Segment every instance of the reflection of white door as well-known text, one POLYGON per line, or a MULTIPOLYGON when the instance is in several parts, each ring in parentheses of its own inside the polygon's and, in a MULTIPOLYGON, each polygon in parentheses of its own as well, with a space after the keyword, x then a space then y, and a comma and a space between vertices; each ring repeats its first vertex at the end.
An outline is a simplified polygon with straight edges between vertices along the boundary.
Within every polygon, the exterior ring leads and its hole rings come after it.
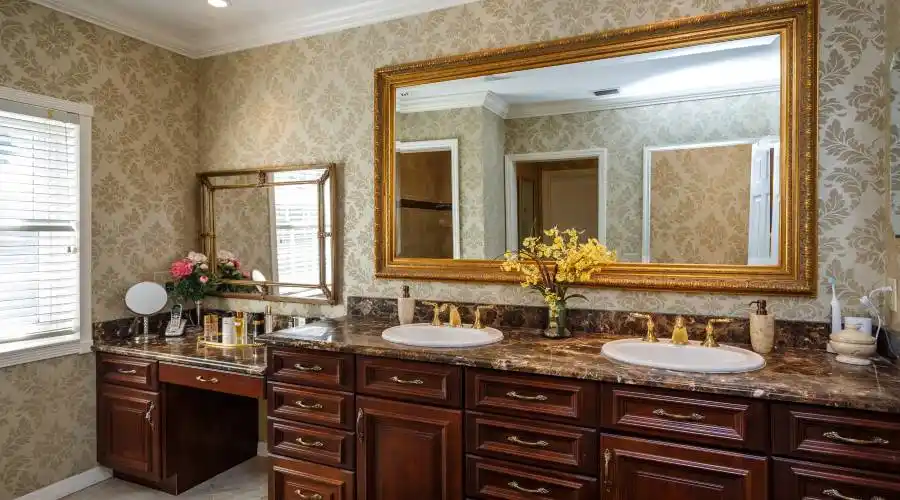
POLYGON ((748 247, 748 265, 777 265, 779 260, 778 249, 780 226, 780 145, 778 138, 766 137, 752 145, 750 200, 750 213, 748 247))

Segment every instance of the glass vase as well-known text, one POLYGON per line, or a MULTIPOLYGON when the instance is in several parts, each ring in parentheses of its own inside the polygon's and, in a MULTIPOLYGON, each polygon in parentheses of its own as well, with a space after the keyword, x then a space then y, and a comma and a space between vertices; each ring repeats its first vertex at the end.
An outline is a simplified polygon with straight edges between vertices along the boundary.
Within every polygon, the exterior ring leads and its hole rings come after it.
POLYGON ((550 308, 549 313, 549 317, 548 328, 543 331, 543 336, 547 338, 558 339, 571 337, 571 333, 568 327, 567 309, 565 301, 556 301, 556 308, 550 308))

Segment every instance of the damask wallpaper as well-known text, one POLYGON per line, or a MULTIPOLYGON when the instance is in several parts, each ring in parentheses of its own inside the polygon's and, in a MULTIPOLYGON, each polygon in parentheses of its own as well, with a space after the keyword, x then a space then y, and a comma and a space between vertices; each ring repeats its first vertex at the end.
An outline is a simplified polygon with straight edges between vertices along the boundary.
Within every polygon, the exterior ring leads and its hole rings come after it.
POLYGON ((608 153, 607 245, 616 250, 621 260, 639 262, 641 257, 643 198, 643 147, 648 146, 662 146, 754 138, 778 134, 780 105, 778 92, 679 102, 620 109, 511 120, 507 120, 507 149, 509 153, 525 153, 606 148, 608 153))
POLYGON ((652 151, 650 230, 650 261, 664 263, 692 263, 734 265, 747 264, 750 211, 750 177, 752 146, 748 145, 652 151))
MULTIPOLYGON (((197 156, 197 62, 23 0, 0 0, 0 85, 95 105, 92 135, 92 232, 93 322, 125 317, 124 294, 128 286, 142 279, 152 279, 154 271, 166 271, 170 260, 196 246, 197 232, 196 186, 197 156)), ((95 466, 94 356, 85 354, 0 369, 0 500, 9 500, 95 466)))
MULTIPOLYGON (((241 263, 242 269, 248 272, 257 268, 268 278, 274 278, 272 255, 269 189, 250 188, 220 191, 216 193, 214 202, 217 248, 233 253, 241 263)), ((251 179, 247 176, 234 177, 227 183, 224 178, 217 179, 217 184, 238 183, 257 183, 255 174, 251 179)))
MULTIPOLYGON (((683 16, 725 11, 765 3, 757 0, 636 0, 483 0, 479 2, 422 15, 207 59, 201 62, 200 159, 201 169, 302 161, 333 161, 340 164, 346 187, 344 202, 344 295, 395 297, 401 283, 374 279, 373 236, 373 70, 386 65, 648 23, 683 16)), ((783 319, 827 320, 829 312, 824 276, 835 276, 844 303, 855 302, 860 293, 882 283, 885 275, 885 239, 888 232, 886 150, 885 146, 886 114, 884 80, 887 0, 821 0, 820 39, 819 263, 820 293, 817 299, 769 297, 772 311, 783 319)), ((587 290, 588 306, 597 308, 725 315, 746 314, 746 296, 641 292, 614 290, 587 290)), ((411 282, 413 296, 437 299, 539 305, 539 297, 515 286, 450 283, 411 282)), ((641 122, 641 128, 659 124, 649 117, 641 122)), ((304 311, 305 307, 291 306, 290 311, 304 311)))

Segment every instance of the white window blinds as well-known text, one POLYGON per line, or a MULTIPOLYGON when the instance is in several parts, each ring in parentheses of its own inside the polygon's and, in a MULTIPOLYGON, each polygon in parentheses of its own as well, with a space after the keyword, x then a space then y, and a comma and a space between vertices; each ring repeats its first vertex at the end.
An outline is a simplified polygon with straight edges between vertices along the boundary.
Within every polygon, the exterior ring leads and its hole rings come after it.
MULTIPOLYGON (((277 281, 294 283, 311 284, 319 283, 319 259, 318 222, 319 204, 318 187, 314 184, 275 186, 273 197, 275 227, 274 242, 277 281)), ((321 170, 277 172, 273 176, 275 182, 308 181, 319 179, 322 174, 321 170)))
POLYGON ((76 333, 79 325, 79 115, 0 99, 0 325, 0 343, 76 333))

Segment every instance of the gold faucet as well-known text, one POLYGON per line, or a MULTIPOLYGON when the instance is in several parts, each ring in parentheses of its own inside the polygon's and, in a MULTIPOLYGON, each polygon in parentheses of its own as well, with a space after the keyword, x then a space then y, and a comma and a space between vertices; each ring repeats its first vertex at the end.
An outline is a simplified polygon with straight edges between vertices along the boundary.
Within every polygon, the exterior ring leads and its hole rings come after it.
POLYGON ((705 330, 706 334, 706 338, 702 344, 703 347, 715 348, 720 347, 718 343, 715 336, 714 327, 715 324, 727 324, 733 321, 730 319, 712 319, 708 321, 705 330))
POLYGON ((483 305, 475 307, 475 318, 473 328, 478 329, 484 329, 485 327, 481 319, 481 312, 483 311, 492 310, 496 309, 494 305, 483 305))
POLYGON ((676 318, 671 339, 671 343, 675 345, 687 345, 689 342, 689 338, 687 330, 685 326, 685 319, 680 315, 676 317, 676 318))
POLYGON ((645 314, 635 313, 631 313, 629 316, 633 318, 646 319, 647 331, 645 336, 642 342, 655 343, 659 341, 655 333, 655 323, 651 315, 645 314))
POLYGON ((445 308, 449 307, 449 325, 454 328, 462 326, 462 322, 461 317, 459 313, 459 308, 457 305, 450 303, 446 303, 441 306, 445 308))
POLYGON ((440 305, 434 302, 427 301, 423 301, 423 304, 433 307, 433 319, 431 324, 434 326, 442 326, 442 322, 440 318, 440 313, 447 309, 447 304, 440 305))

